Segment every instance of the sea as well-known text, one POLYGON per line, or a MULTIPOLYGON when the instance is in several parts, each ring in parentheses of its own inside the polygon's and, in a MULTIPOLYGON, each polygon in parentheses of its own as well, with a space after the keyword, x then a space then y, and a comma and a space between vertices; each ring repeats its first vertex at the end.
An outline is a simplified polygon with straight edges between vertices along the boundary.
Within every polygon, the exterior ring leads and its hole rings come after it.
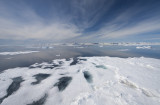
POLYGON ((52 60, 59 59, 66 59, 80 57, 84 57, 101 56, 120 57, 120 58, 137 57, 146 57, 151 58, 160 59, 160 45, 153 45, 149 47, 151 48, 135 48, 138 46, 129 46, 111 45, 107 45, 103 46, 95 45, 77 46, 66 46, 58 45, 51 47, 38 47, 26 46, 22 46, 2 45, 4 46, 0 46, 0 53, 6 52, 17 52, 22 51, 20 52, 27 51, 37 51, 39 52, 35 52, 26 54, 7 55, 2 55, 0 54, 0 71, 3 71, 7 69, 19 67, 27 67, 35 63, 50 62, 52 62, 52 60))

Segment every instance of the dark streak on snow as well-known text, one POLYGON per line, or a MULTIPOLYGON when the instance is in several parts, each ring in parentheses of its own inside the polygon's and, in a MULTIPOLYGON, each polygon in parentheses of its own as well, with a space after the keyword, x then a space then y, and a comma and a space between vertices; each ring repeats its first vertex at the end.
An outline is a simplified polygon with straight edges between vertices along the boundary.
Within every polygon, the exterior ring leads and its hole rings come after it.
POLYGON ((34 78, 38 81, 34 82, 30 83, 33 85, 39 84, 42 80, 43 80, 49 77, 51 75, 49 74, 43 74, 39 73, 41 74, 37 74, 32 77, 36 77, 34 78))
POLYGON ((8 87, 7 91, 7 95, 6 95, 2 98, 0 98, 0 103, 2 103, 4 99, 11 95, 19 89, 20 87, 21 82, 25 81, 21 78, 23 77, 16 77, 12 79, 13 81, 9 87, 8 87))
POLYGON ((48 96, 46 93, 42 98, 37 101, 33 101, 33 103, 29 104, 26 105, 43 105, 45 102, 48 96))
POLYGON ((92 76, 88 71, 84 71, 83 73, 85 78, 86 79, 88 83, 92 83, 93 82, 92 77, 92 76))
POLYGON ((61 77, 59 80, 59 82, 55 83, 54 86, 57 86, 60 92, 61 91, 62 91, 68 86, 72 79, 72 77, 61 77))

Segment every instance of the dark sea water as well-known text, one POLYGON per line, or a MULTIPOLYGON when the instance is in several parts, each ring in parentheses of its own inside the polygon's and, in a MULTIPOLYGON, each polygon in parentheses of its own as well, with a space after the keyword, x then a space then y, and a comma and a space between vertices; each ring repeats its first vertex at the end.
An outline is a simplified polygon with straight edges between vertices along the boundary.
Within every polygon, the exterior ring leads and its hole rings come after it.
POLYGON ((0 55, 0 71, 2 71, 10 68, 21 67, 27 67, 35 63, 48 62, 50 62, 55 59, 60 59, 65 58, 63 59, 78 57, 82 56, 82 57, 101 56, 120 57, 124 58, 131 57, 148 57, 153 58, 160 59, 160 46, 150 46, 153 48, 149 49, 136 49, 136 46, 119 46, 113 45, 100 47, 97 45, 93 45, 95 46, 83 46, 83 48, 79 47, 78 48, 74 46, 56 46, 51 49, 43 48, 31 48, 24 46, 0 46, 0 52, 6 52, 25 51, 40 51, 38 52, 28 54, 10 55, 0 55))

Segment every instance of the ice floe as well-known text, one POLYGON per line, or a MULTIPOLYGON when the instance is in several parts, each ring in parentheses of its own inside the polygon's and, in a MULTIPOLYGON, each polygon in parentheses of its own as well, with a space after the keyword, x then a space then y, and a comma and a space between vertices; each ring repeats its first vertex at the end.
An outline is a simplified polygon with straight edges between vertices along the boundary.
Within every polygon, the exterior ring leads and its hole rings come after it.
POLYGON ((0 55, 15 55, 22 54, 26 54, 38 52, 40 51, 18 51, 16 52, 0 52, 0 55))
POLYGON ((135 48, 140 49, 151 49, 151 46, 138 46, 135 48))
POLYGON ((56 59, 49 63, 46 62, 42 63, 36 63, 30 66, 31 67, 14 68, 3 71, 0 75, 0 104, 3 105, 160 105, 160 59, 148 58, 141 57, 139 58, 129 58, 107 57, 77 57, 79 58, 63 59, 56 59))

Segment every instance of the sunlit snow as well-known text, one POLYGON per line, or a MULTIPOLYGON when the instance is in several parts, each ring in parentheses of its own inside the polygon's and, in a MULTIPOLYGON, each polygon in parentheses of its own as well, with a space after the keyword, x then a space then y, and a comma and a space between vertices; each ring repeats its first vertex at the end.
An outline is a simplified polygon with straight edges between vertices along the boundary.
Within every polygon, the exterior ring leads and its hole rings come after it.
POLYGON ((40 64, 37 63, 29 67, 17 68, 10 69, 6 70, 0 74, 0 101, 1 105, 160 105, 160 60, 151 58, 146 58, 142 57, 138 58, 129 58, 107 57, 78 57, 80 58, 68 59, 60 59, 54 60, 50 63, 45 62, 40 64))

